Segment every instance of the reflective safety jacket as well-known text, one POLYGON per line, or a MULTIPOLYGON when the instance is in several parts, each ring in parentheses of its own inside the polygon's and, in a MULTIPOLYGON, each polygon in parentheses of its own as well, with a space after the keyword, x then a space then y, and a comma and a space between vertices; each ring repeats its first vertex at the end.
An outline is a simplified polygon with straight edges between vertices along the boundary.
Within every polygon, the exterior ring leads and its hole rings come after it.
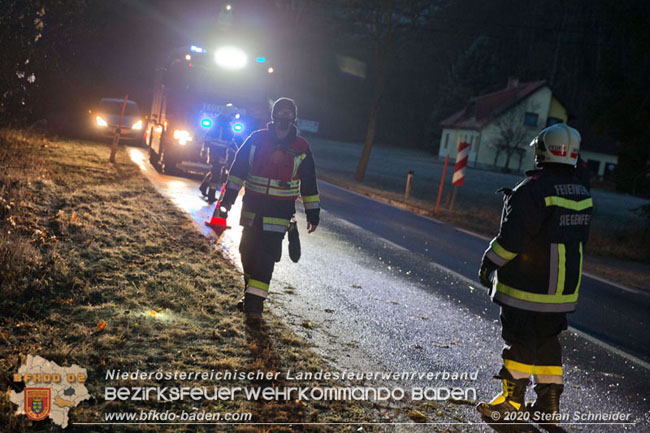
POLYGON ((491 292, 492 300, 499 304, 537 312, 570 312, 575 310, 580 286, 582 269, 583 247, 587 241, 593 204, 589 191, 576 176, 572 167, 558 164, 547 164, 543 169, 525 173, 528 177, 516 186, 512 192, 505 193, 503 210, 499 235, 494 238, 485 254, 498 267, 491 292))
POLYGON ((264 231, 285 233, 295 210, 295 200, 301 196, 309 223, 317 225, 319 221, 320 200, 317 185, 314 160, 307 141, 301 137, 296 136, 294 127, 288 138, 281 143, 275 138, 271 123, 268 128, 253 132, 238 150, 227 179, 225 193, 220 205, 230 208, 243 185, 245 189, 240 222, 242 226, 251 226, 256 217, 261 217, 264 231))

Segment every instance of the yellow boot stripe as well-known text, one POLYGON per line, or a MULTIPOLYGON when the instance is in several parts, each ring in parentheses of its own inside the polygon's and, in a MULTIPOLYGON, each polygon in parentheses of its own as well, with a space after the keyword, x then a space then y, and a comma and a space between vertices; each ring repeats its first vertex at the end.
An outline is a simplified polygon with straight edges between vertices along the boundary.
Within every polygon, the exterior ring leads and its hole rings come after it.
POLYGON ((490 405, 497 405, 505 402, 506 400, 505 396, 502 394, 498 394, 498 395, 494 397, 492 401, 489 402, 490 405))

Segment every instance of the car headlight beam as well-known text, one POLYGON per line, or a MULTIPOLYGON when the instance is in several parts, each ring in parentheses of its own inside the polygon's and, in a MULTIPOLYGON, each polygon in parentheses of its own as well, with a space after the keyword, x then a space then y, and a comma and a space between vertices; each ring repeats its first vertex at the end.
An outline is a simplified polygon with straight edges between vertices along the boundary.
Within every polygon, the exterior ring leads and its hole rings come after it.
POLYGON ((108 123, 99 115, 98 114, 95 118, 97 126, 102 127, 107 127, 108 125, 108 123))
POLYGON ((178 141, 180 145, 184 145, 188 143, 186 142, 192 141, 192 137, 190 132, 186 130, 183 130, 177 129, 175 130, 174 130, 172 135, 174 139, 178 141))

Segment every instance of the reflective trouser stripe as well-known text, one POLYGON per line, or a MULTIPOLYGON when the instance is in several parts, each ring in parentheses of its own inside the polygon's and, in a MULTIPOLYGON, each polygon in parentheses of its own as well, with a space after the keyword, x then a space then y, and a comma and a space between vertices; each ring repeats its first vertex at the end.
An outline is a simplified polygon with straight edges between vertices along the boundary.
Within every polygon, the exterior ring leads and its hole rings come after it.
POLYGON ((227 177, 228 182, 232 182, 232 183, 240 186, 240 187, 244 184, 244 180, 243 179, 238 177, 231 174, 227 177))
POLYGON ((241 189, 241 185, 238 184, 231 181, 228 181, 226 184, 226 189, 234 190, 238 191, 241 189))
POLYGON ((254 212, 246 211, 242 211, 240 218, 240 225, 245 226, 251 226, 253 223, 256 215, 254 212))
POLYGON ((248 285, 245 291, 246 294, 250 294, 264 298, 267 298, 268 294, 267 291, 254 287, 248 285))
POLYGON ((263 226, 263 231, 268 231, 284 233, 287 231, 287 227, 285 226, 276 225, 272 224, 268 224, 264 223, 263 226))
POLYGON ((308 210, 313 209, 320 209, 320 203, 318 202, 313 202, 309 203, 304 203, 304 209, 308 210))
POLYGON ((534 374, 535 383, 540 384, 546 384, 550 383, 557 384, 563 384, 563 377, 560 375, 548 375, 536 374, 535 376, 534 374))
POLYGON ((253 279, 249 279, 248 284, 244 293, 248 293, 265 298, 268 296, 269 284, 258 280, 253 279))
POLYGON ((548 383, 563 384, 563 366, 534 366, 533 374, 536 383, 548 383))
POLYGON ((537 375, 556 376, 563 376, 563 366, 542 366, 534 365, 532 373, 537 375))
POLYGON ((513 360, 503 359, 504 367, 509 370, 529 374, 527 375, 533 374, 534 366, 532 365, 521 363, 513 360))
POLYGON ((242 211, 241 216, 242 219, 254 219, 256 214, 253 212, 246 211, 242 211))
POLYGON ((302 196, 302 200, 304 204, 305 203, 319 202, 319 194, 315 194, 317 195, 306 196, 302 196))
POLYGON ((270 231, 284 233, 286 232, 290 223, 290 219, 271 217, 263 217, 263 231, 270 231))

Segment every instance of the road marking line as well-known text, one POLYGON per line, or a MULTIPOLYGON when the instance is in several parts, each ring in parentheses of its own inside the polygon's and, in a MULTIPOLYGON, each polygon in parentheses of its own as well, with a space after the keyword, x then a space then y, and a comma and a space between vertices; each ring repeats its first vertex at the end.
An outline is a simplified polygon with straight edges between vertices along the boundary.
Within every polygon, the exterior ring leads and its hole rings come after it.
POLYGON ((464 229, 459 227, 454 227, 455 229, 456 230, 473 236, 484 240, 490 241, 493 239, 492 238, 473 232, 469 230, 464 229))
POLYGON ((650 371, 650 363, 642 360, 620 349, 610 345, 571 326, 569 326, 568 330, 583 338, 588 341, 616 354, 626 359, 631 362, 636 364, 650 371))
POLYGON ((618 283, 613 282, 586 272, 582 274, 599 281, 613 286, 625 291, 632 293, 646 296, 650 296, 650 293, 645 291, 624 286, 618 283))

